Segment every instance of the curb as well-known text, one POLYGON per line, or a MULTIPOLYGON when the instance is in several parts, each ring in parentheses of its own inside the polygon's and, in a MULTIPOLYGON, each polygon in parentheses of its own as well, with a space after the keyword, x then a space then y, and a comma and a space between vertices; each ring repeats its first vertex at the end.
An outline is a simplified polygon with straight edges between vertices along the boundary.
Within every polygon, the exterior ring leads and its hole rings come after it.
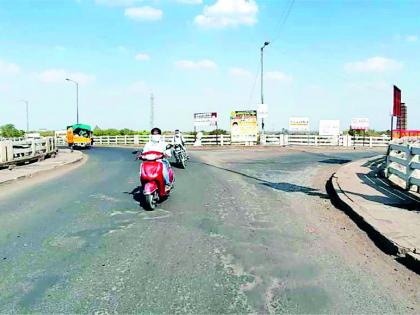
MULTIPOLYGON (((339 179, 336 172, 331 176, 326 185, 326 190, 332 201, 333 205, 342 210, 356 223, 358 227, 365 231, 378 248, 379 248, 387 254, 397 256, 396 260, 400 262, 416 272, 420 274, 420 254, 411 252, 408 248, 401 246, 383 234, 373 225, 366 221, 364 217, 359 213, 358 209, 362 209, 359 205, 353 202, 341 188, 339 183, 339 179)), ((367 161, 375 159, 379 157, 372 157, 374 158, 367 159, 367 161)))
POLYGON ((17 182, 21 181, 28 178, 32 178, 45 173, 49 173, 50 172, 64 167, 74 165, 83 162, 87 160, 87 156, 82 153, 79 154, 81 155, 74 160, 70 162, 59 165, 56 165, 48 169, 37 171, 16 177, 16 178, 11 179, 0 182, 0 187, 8 185, 17 182))

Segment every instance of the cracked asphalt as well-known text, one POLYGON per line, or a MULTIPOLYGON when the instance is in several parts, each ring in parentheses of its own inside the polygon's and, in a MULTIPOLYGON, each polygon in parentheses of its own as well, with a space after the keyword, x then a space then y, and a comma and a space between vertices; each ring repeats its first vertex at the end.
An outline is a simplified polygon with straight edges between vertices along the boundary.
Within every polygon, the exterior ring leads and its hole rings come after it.
POLYGON ((0 190, 0 313, 311 313, 420 313, 419 277, 378 250, 370 240, 340 211, 331 206, 324 187, 327 175, 346 161, 377 155, 372 151, 353 151, 309 152, 302 150, 270 149, 253 151, 248 149, 194 151, 186 170, 175 169, 176 183, 172 196, 154 211, 145 211, 139 206, 137 193, 139 163, 135 161, 130 149, 96 148, 88 152, 89 160, 82 166, 60 177, 33 184, 9 192, 0 190))

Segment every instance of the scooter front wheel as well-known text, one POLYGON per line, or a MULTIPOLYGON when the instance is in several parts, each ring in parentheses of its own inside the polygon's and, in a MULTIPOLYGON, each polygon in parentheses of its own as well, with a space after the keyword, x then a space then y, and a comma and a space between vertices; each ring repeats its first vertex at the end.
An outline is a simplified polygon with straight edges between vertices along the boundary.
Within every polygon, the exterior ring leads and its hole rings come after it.
POLYGON ((145 195, 145 204, 147 209, 150 210, 154 210, 156 207, 157 202, 156 201, 154 194, 147 194, 149 195, 145 195))

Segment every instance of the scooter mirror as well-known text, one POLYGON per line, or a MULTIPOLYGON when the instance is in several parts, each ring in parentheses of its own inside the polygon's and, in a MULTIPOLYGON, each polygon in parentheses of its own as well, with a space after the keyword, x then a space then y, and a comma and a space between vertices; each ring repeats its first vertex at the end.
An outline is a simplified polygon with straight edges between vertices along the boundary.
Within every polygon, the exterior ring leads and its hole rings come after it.
POLYGON ((132 154, 138 154, 139 152, 137 149, 136 151, 132 151, 132 154))
POLYGON ((172 144, 168 144, 166 147, 167 150, 171 149, 173 146, 172 144))

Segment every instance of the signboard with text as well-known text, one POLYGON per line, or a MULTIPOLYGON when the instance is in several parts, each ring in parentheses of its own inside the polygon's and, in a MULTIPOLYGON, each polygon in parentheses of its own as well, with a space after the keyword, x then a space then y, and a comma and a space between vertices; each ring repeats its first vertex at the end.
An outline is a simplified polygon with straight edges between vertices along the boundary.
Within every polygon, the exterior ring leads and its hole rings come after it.
POLYGON ((336 136, 340 134, 340 121, 338 120, 320 120, 319 127, 319 135, 324 136, 336 136))
POLYGON ((218 117, 217 112, 209 112, 207 113, 195 113, 194 116, 194 127, 213 126, 217 126, 217 121, 218 117))
POLYGON ((308 132, 309 130, 309 118, 305 117, 290 117, 289 120, 289 131, 292 132, 308 132))
POLYGON ((257 114, 257 110, 248 110, 244 111, 235 111, 231 112, 230 118, 231 136, 231 142, 257 141, 258 133, 257 114))
POLYGON ((350 128, 353 130, 365 130, 365 131, 369 129, 369 119, 367 118, 353 118, 351 121, 351 123, 350 128))

